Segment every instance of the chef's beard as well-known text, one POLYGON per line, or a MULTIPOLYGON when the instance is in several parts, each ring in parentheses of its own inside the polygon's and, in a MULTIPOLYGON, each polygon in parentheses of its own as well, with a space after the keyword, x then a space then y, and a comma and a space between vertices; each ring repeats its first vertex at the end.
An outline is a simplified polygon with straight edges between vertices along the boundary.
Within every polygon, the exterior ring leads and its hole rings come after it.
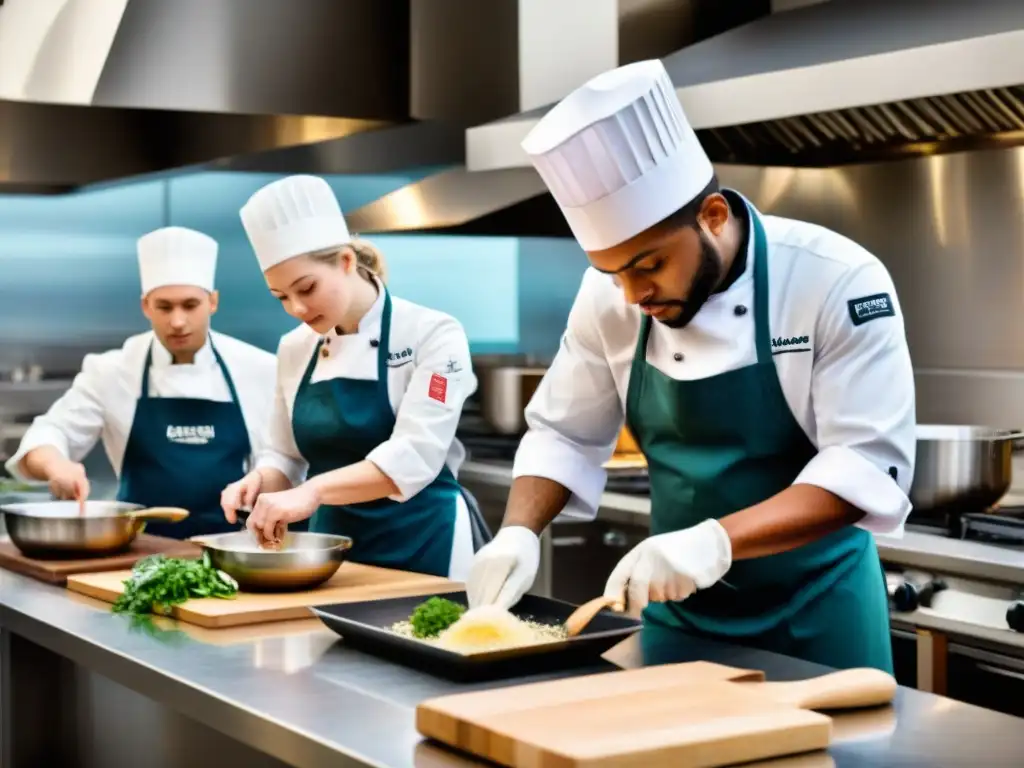
POLYGON ((657 305, 679 307, 679 313, 669 319, 657 321, 671 328, 682 328, 689 324, 697 313, 708 300, 720 282, 723 269, 721 260, 717 251, 704 232, 700 230, 701 260, 691 285, 690 291, 685 300, 673 300, 657 302, 657 305))

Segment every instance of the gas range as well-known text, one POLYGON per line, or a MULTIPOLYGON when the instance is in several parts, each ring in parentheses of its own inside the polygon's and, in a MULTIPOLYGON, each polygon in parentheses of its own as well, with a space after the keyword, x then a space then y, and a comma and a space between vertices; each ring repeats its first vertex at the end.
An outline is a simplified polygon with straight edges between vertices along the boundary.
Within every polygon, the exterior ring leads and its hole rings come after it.
POLYGON ((907 531, 931 534, 943 537, 983 543, 1024 552, 1024 507, 1006 506, 978 512, 966 512, 941 519, 916 518, 912 512, 905 527, 907 531))

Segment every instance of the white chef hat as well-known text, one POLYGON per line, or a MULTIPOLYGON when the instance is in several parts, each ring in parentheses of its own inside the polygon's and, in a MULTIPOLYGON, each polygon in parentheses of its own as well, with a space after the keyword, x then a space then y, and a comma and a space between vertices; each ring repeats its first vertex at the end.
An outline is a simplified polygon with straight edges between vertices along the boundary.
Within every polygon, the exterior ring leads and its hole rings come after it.
POLYGON ((335 195, 326 181, 316 176, 294 175, 269 183, 253 194, 240 211, 242 222, 262 270, 266 270, 294 256, 348 244, 351 240, 348 228, 335 195))
POLYGON ((542 118, 521 144, 560 208, 578 242, 587 251, 601 250, 620 244, 652 226, 693 200, 713 180, 713 167, 684 114, 673 85, 660 59, 630 64, 598 75, 563 99, 542 118))
POLYGON ((218 244, 216 240, 198 231, 181 227, 165 227, 146 234, 137 241, 137 251, 143 296, 159 287, 171 285, 183 285, 196 286, 211 292, 214 290, 214 281, 218 252, 218 244))

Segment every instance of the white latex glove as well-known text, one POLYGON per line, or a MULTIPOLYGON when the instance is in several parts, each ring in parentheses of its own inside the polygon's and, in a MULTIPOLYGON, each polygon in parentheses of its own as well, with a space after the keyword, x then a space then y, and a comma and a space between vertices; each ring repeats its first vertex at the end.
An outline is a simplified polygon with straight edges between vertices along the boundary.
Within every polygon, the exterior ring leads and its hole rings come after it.
POLYGON ((650 602, 683 601, 697 590, 710 587, 724 576, 731 566, 732 554, 731 542, 728 535, 717 520, 709 519, 697 525, 680 531, 652 536, 636 546, 621 559, 607 580, 604 595, 621 603, 625 601, 627 611, 636 617, 650 602))
POLYGON ((491 542, 480 549, 474 557, 466 585, 469 608, 495 604, 507 609, 516 604, 532 585, 539 569, 540 547, 539 537, 526 527, 513 526, 500 529, 491 542))

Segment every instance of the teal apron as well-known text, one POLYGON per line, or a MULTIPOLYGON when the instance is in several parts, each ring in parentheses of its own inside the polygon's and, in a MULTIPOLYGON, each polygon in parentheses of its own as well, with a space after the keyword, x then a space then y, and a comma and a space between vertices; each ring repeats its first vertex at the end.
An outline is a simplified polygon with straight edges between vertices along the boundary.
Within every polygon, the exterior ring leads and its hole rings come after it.
MULTIPOLYGON (((627 423, 648 461, 651 487, 651 535, 673 532, 756 505, 789 487, 816 452, 787 405, 772 356, 769 322, 768 250, 764 231, 757 212, 747 203, 754 246, 754 311, 757 364, 700 380, 676 381, 645 361, 652 320, 644 316, 632 365, 627 398, 627 423)), ((848 526, 817 541, 784 553, 734 562, 724 580, 680 602, 651 603, 644 612, 644 642, 652 647, 665 641, 667 636, 693 634, 734 642, 840 668, 873 667, 892 672, 887 595, 874 539, 866 529, 848 526)))
MULTIPOLYGON (((461 487, 448 467, 444 466, 436 479, 413 497, 403 502, 386 499, 340 506, 323 505, 312 515, 310 531, 344 535, 354 539, 350 559, 360 563, 443 576, 448 576, 455 526, 456 506, 461 487)), ((390 439, 396 423, 388 392, 388 358, 392 305, 389 293, 385 290, 378 351, 376 380, 338 378, 312 383, 311 378, 319 357, 320 343, 315 349, 295 397, 292 421, 294 438, 299 452, 308 463, 310 477, 363 461, 373 449, 390 439)))
POLYGON ((141 389, 122 464, 117 500, 148 506, 170 506, 188 509, 191 515, 180 523, 146 523, 146 533, 179 539, 238 530, 239 526, 227 523, 220 505, 220 497, 224 487, 243 477, 251 451, 250 442, 232 378, 219 353, 213 348, 214 355, 230 391, 232 401, 224 402, 190 398, 149 397, 149 374, 152 358, 151 347, 144 362, 141 389))

